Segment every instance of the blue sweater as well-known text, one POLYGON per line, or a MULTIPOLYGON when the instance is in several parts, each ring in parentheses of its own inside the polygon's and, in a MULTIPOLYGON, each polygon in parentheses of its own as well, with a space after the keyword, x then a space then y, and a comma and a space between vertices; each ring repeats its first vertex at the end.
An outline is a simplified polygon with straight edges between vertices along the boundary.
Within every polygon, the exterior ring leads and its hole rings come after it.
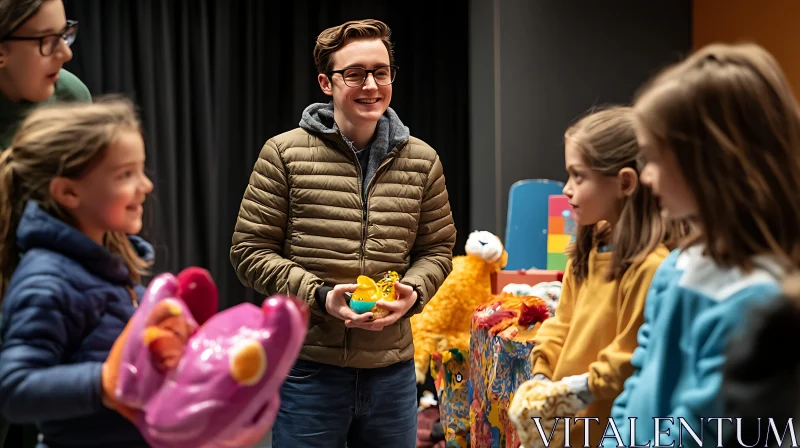
MULTIPOLYGON (((102 405, 101 367, 114 343, 135 310, 131 290, 140 298, 144 291, 142 285, 134 285, 129 278, 129 272, 122 260, 75 229, 40 209, 36 202, 31 201, 26 206, 17 231, 17 243, 23 255, 3 299, 0 332, 3 343, 0 352, 0 415, 12 423, 35 423, 44 437, 42 446, 52 448, 65 446, 129 448, 147 446, 134 426, 120 415, 102 405)), ((140 238, 130 237, 141 258, 152 259, 153 248, 140 238)))
MULTIPOLYGON (((743 324, 752 305, 768 302, 780 292, 779 281, 782 271, 776 263, 764 257, 755 258, 757 268, 748 273, 735 269, 722 268, 701 253, 703 248, 696 246, 683 251, 674 250, 659 268, 652 281, 644 311, 644 322, 638 333, 639 346, 633 352, 631 363, 636 371, 624 384, 624 390, 614 402, 611 414, 624 445, 651 445, 699 446, 686 425, 703 441, 703 446, 716 446, 718 420, 708 420, 724 417, 721 393, 722 369, 729 339, 743 324), (656 440, 655 417, 673 418, 673 422, 660 421, 661 439, 656 440), (636 418, 634 441, 631 434, 630 418, 636 418)), ((609 429, 603 447, 618 447, 618 442, 609 429)), ((723 432, 735 431, 735 425, 723 419, 723 432)))

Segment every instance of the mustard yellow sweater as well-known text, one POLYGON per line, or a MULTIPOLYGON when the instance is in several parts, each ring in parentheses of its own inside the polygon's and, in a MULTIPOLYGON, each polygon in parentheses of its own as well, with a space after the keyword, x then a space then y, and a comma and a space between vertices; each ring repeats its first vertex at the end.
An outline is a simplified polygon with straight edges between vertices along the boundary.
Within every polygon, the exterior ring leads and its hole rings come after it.
MULTIPOLYGON (((663 244, 647 256, 643 263, 627 271, 620 281, 606 279, 612 256, 612 252, 598 253, 596 246, 590 254, 588 276, 579 286, 574 283, 571 272, 571 261, 566 267, 560 299, 554 317, 546 320, 537 333, 531 359, 534 365, 533 374, 543 374, 555 382, 567 376, 589 373, 589 387, 595 399, 580 417, 598 418, 599 422, 590 423, 590 446, 597 446, 607 422, 614 399, 622 392, 624 381, 634 372, 630 363, 632 353, 637 346, 637 333, 643 321, 644 304, 650 283, 658 267, 670 252, 663 244)), ((583 424, 575 424, 570 432, 572 446, 583 446, 584 430, 583 424)))

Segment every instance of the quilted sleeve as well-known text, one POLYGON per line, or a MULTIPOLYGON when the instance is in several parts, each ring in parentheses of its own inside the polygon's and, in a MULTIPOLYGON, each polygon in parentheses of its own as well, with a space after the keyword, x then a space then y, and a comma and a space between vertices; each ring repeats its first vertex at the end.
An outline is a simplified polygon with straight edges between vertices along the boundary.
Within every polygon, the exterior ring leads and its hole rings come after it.
POLYGON ((92 325, 91 313, 82 311, 79 303, 69 303, 64 291, 51 281, 41 276, 30 276, 4 298, 2 336, 3 344, 0 350, 0 412, 5 419, 13 423, 24 424, 42 421, 70 419, 93 414, 102 408, 101 395, 101 362, 83 362, 71 364, 61 364, 69 349, 78 344, 86 328, 92 325))
POLYGON ((414 287, 418 295, 418 300, 415 306, 410 309, 407 316, 419 313, 441 285, 452 270, 452 254, 456 238, 456 231, 450 207, 442 165, 437 155, 428 177, 424 190, 417 235, 414 246, 411 251, 411 265, 401 281, 414 287))
POLYGON ((323 285, 323 281, 296 263, 283 257, 281 253, 285 238, 289 212, 289 196, 287 176, 279 150, 274 140, 269 140, 264 146, 256 162, 241 204, 232 240, 230 255, 231 261, 240 281, 264 295, 286 294, 300 298, 307 303, 312 313, 325 316, 326 311, 318 306, 315 296, 315 291, 323 285))

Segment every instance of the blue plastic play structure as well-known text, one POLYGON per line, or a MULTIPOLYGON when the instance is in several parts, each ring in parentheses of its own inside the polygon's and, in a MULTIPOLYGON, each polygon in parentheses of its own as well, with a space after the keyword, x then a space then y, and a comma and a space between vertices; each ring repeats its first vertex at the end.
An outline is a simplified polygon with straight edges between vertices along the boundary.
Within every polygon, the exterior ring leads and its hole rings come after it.
POLYGON ((521 180, 513 184, 510 189, 504 247, 508 253, 508 262, 505 270, 531 269, 547 269, 548 196, 561 194, 564 184, 557 181, 542 179, 521 180))

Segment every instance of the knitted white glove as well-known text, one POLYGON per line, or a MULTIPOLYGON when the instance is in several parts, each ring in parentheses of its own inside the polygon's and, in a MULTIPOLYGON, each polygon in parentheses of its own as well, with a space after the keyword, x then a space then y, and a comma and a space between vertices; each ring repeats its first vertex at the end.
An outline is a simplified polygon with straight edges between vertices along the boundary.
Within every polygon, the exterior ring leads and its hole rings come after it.
POLYGON ((561 381, 567 384, 569 392, 573 393, 587 405, 593 402, 594 398, 589 388, 588 377, 589 373, 583 373, 585 374, 564 377, 561 381))
MULTIPOLYGON (((544 447, 542 437, 535 424, 534 418, 538 418, 543 429, 548 432, 547 437, 551 428, 556 424, 558 418, 572 417, 584 410, 593 399, 588 387, 588 373, 569 377, 554 382, 547 379, 532 379, 523 383, 515 393, 509 406, 508 415, 512 423, 520 436, 520 440, 525 448, 535 448, 544 447)), ((564 434, 562 427, 555 431, 549 446, 562 446, 564 434)))

